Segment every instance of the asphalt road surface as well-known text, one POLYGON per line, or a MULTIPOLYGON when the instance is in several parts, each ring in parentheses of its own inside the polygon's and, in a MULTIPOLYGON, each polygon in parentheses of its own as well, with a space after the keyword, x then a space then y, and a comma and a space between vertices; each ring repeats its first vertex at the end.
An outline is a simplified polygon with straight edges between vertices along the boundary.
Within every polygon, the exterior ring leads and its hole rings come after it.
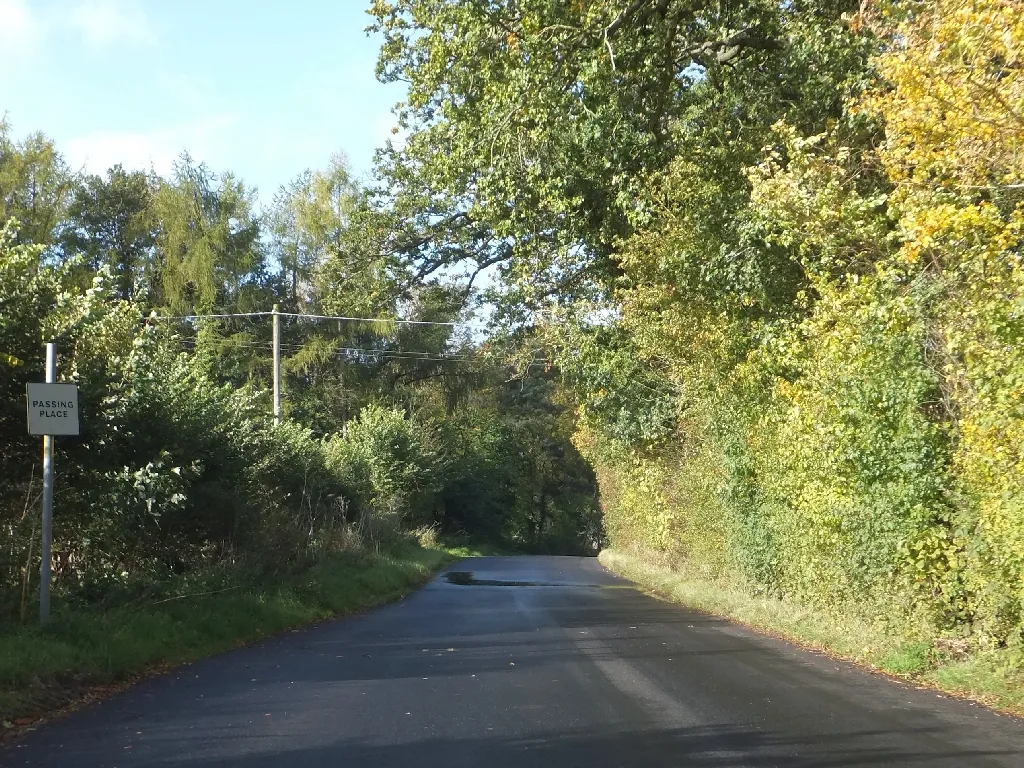
POLYGON ((462 768, 588 767, 891 766, 1024 766, 1024 724, 971 704, 910 687, 710 617, 644 595, 585 558, 526 557, 466 559, 407 599, 360 616, 333 621, 208 659, 140 684, 121 695, 40 728, 0 753, 0 764, 83 768, 144 766, 249 768, 259 766, 462 768))

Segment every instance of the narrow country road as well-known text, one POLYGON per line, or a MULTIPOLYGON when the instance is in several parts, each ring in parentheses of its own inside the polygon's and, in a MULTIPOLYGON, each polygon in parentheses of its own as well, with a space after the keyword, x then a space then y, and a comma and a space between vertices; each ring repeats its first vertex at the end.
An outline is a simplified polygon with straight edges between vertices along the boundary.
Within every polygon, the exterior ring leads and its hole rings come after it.
POLYGON ((407 599, 369 613, 294 632, 179 669, 38 730, 0 752, 0 764, 83 768, 149 766, 248 768, 258 766, 462 768, 588 767, 891 766, 1024 766, 1024 725, 976 706, 903 685, 730 624, 645 596, 585 558, 524 557, 466 559, 407 599))

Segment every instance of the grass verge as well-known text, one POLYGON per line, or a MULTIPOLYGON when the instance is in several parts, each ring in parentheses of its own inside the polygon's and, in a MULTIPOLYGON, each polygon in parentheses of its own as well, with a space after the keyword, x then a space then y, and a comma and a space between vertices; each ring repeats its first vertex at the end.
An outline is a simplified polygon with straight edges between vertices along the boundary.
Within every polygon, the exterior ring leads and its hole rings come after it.
POLYGON ((293 627, 372 607, 402 596, 422 584, 449 561, 477 554, 472 547, 421 546, 408 542, 388 553, 333 553, 314 566, 271 587, 248 587, 150 604, 115 607, 105 611, 69 610, 55 614, 48 627, 16 627, 0 634, 0 723, 11 732, 41 717, 99 695, 142 676, 239 646, 293 627))
POLYGON ((933 687, 953 695, 966 697, 1015 715, 1024 715, 1024 655, 1020 649, 1008 648, 978 653, 967 659, 950 659, 935 641, 907 640, 891 636, 871 625, 854 619, 826 615, 788 601, 753 595, 735 585, 692 577, 688 574, 645 562, 637 555, 606 549, 599 556, 600 562, 611 570, 667 599, 726 618, 806 646, 831 653, 914 683, 933 687))

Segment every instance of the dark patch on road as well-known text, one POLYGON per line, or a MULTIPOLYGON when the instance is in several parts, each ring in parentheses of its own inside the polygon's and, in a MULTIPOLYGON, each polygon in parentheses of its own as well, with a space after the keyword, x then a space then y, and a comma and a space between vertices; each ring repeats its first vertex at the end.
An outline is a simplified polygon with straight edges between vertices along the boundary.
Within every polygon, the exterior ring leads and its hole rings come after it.
POLYGON ((567 586, 565 585, 552 583, 529 581, 515 581, 491 579, 478 579, 474 577, 472 572, 462 571, 451 571, 444 574, 449 583, 465 586, 485 586, 518 587, 559 586, 567 586))
POLYGON ((443 574, 444 578, 450 583, 462 586, 520 587, 550 587, 573 588, 622 589, 635 589, 634 585, 624 584, 557 582, 495 579, 475 577, 472 571, 450 571, 443 574))

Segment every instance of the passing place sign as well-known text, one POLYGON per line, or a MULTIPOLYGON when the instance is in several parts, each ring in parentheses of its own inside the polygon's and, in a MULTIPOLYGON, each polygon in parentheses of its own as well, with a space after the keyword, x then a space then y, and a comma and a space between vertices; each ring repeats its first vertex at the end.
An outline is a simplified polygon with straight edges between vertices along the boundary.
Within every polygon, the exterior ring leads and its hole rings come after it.
POLYGON ((44 383, 28 383, 27 388, 27 402, 28 432, 33 435, 79 435, 79 406, 77 386, 72 384, 44 383))

